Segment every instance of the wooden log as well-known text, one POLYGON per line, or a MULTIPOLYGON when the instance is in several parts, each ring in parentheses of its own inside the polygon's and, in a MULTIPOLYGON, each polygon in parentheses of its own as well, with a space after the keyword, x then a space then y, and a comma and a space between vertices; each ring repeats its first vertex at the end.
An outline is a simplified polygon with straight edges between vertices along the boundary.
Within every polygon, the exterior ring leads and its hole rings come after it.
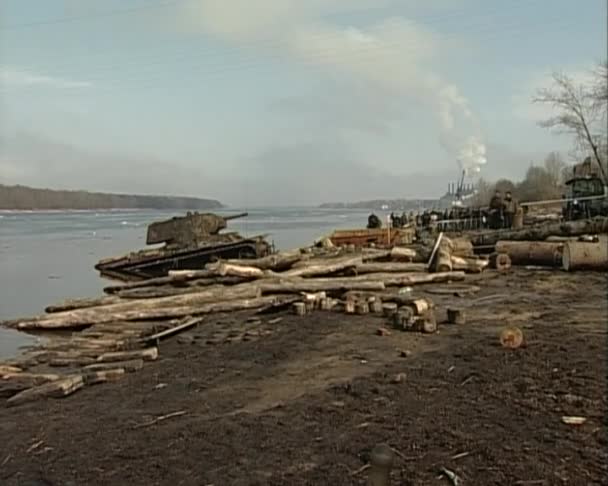
POLYGON ((84 386, 84 380, 82 376, 78 375, 73 375, 32 388, 23 391, 15 395, 7 400, 7 405, 14 406, 43 398, 51 397, 58 398, 67 396, 73 394, 84 386))
POLYGON ((353 258, 338 259, 330 260, 330 259, 326 262, 295 269, 280 273, 279 276, 283 278, 306 277, 313 277, 323 275, 329 275, 333 273, 339 272, 349 268, 354 268, 363 263, 361 257, 355 257, 353 258))
POLYGON ((363 300, 359 301, 357 301, 355 305, 355 311, 357 314, 362 315, 369 314, 369 305, 367 301, 363 300))
MULTIPOLYGON (((358 282, 372 281, 381 282, 387 287, 392 286, 411 286, 419 284, 444 282, 453 281, 459 281, 464 280, 466 276, 464 272, 456 271, 458 272, 443 272, 430 274, 414 273, 374 273, 350 278, 351 281, 358 282)), ((353 288, 348 290, 369 290, 367 289, 361 289, 353 288)), ((381 289, 373 289, 376 290, 383 290, 381 289)))
POLYGON ((121 302, 120 297, 109 296, 105 296, 107 297, 95 298, 70 299, 58 304, 49 306, 45 308, 45 312, 50 313, 54 313, 99 306, 113 304, 121 302))
POLYGON ((142 341, 147 342, 159 341, 162 339, 173 336, 197 326, 202 322, 202 318, 194 318, 165 330, 159 332, 142 338, 142 341))
POLYGON ((390 317, 397 313, 398 307, 398 305, 394 303, 383 303, 383 315, 387 317, 390 317))
POLYGON ((383 250, 371 248, 362 248, 361 253, 362 259, 364 263, 369 262, 386 259, 390 259, 392 250, 383 250))
POLYGON ((373 273, 396 272, 400 273, 409 272, 427 272, 427 266, 423 263, 388 262, 375 262, 373 263, 362 263, 356 267, 356 272, 359 274, 373 273))
POLYGON ((142 369, 144 363, 143 359, 133 359, 135 360, 123 361, 118 361, 106 363, 97 363, 85 366, 83 369, 86 371, 96 372, 99 371, 105 371, 115 369, 123 369, 127 372, 134 372, 142 369))
POLYGON ((435 272, 451 272, 453 268, 452 267, 452 256, 450 250, 445 246, 439 248, 436 254, 436 256, 432 267, 435 272))
POLYGON ((510 230, 486 231, 476 233, 471 235, 471 240, 474 246, 495 245, 498 241, 503 240, 534 241, 542 241, 551 236, 578 236, 588 234, 599 234, 608 233, 608 217, 598 217, 590 219, 564 222, 557 222, 510 230))
POLYGON ((350 278, 306 279, 302 278, 298 279, 290 279, 260 282, 259 287, 263 294, 298 293, 305 292, 360 290, 383 290, 384 286, 383 282, 370 279, 361 281, 350 278))
POLYGON ((452 265, 453 270, 457 270, 464 271, 468 273, 481 273, 489 264, 489 260, 478 258, 468 258, 452 255, 451 259, 452 265))
POLYGON ((490 257, 490 267, 499 271, 508 271, 511 267, 511 261, 509 256, 505 253, 493 253, 490 257))
POLYGON ((96 362, 96 359, 92 357, 82 356, 78 357, 67 357, 63 358, 59 357, 55 358, 51 358, 48 363, 50 367, 65 367, 82 366, 89 365, 96 362))
POLYGON ((350 314, 354 314, 356 310, 356 302, 353 300, 346 300, 344 305, 344 309, 345 313, 350 314))
POLYGON ((247 278, 254 278, 252 279, 262 278, 266 275, 264 271, 258 268, 254 267, 230 264, 222 262, 218 262, 205 265, 207 269, 213 272, 218 276, 223 277, 229 276, 247 278))
POLYGON ((582 270, 595 270, 599 271, 608 270, 608 243, 604 240, 597 243, 587 242, 566 242, 563 249, 562 263, 563 269, 567 271, 582 270))
POLYGON ((390 250, 390 256, 391 260, 398 261, 411 262, 416 256, 416 251, 413 249, 405 247, 395 246, 390 250))
POLYGON ((427 299, 416 299, 405 305, 413 310, 414 315, 422 315, 433 307, 433 303, 427 299))
POLYGON ((115 368, 102 371, 91 371, 82 375, 85 386, 112 381, 116 381, 120 379, 124 376, 126 372, 123 368, 115 368))
POLYGON ((408 307, 403 307, 395 310, 390 316, 392 325, 395 328, 404 331, 410 329, 414 322, 414 314, 412 309, 408 307))
POLYGON ((303 255, 298 249, 293 251, 285 252, 273 254, 262 258, 242 260, 226 260, 225 263, 236 265, 243 265, 257 268, 263 270, 283 271, 292 267, 296 263, 302 259, 303 255))
POLYGON ((188 281, 200 279, 207 279, 216 277, 213 271, 206 270, 188 270, 184 271, 178 271, 177 275, 174 271, 170 271, 168 276, 153 278, 140 281, 127 283, 119 285, 104 287, 104 292, 108 294, 113 294, 119 291, 123 290, 155 286, 175 285, 186 284, 188 281))
POLYGON ((449 238, 452 246, 452 255, 462 257, 469 257, 474 256, 474 248, 470 238, 466 237, 458 237, 454 238, 449 238))
POLYGON ((370 311, 375 314, 382 314, 384 310, 383 304, 382 300, 378 299, 375 299, 369 303, 370 311))
POLYGON ((307 311, 306 304, 303 302, 296 302, 292 304, 293 313, 298 316, 302 316, 306 315, 307 311))
POLYGON ((96 361, 102 363, 128 361, 137 359, 141 359, 145 361, 152 361, 158 358, 158 347, 151 347, 144 349, 131 351, 115 352, 104 353, 98 357, 96 361))
POLYGON ((152 299, 147 299, 96 307, 63 312, 16 321, 16 327, 20 329, 32 329, 75 328, 99 323, 126 320, 143 320, 156 318, 177 317, 190 315, 190 311, 198 315, 206 312, 197 312, 207 304, 222 301, 241 301, 259 296, 259 288, 252 284, 244 284, 232 287, 204 290, 196 293, 152 299))
POLYGON ((502 240, 496 243, 496 252, 508 254, 513 265, 559 266, 561 263, 561 254, 565 244, 561 242, 533 241, 506 241, 502 240))
POLYGON ((181 286, 177 287, 169 285, 145 287, 121 290, 117 291, 113 294, 124 300, 129 299, 145 299, 156 298, 200 292, 202 287, 212 288, 214 286, 227 285, 231 286, 250 281, 253 279, 239 277, 227 276, 225 277, 217 277, 193 280, 189 281, 187 286, 181 286))
POLYGON ((461 309, 453 308, 447 308, 447 319, 450 324, 458 324, 460 325, 465 323, 466 321, 465 315, 465 311, 461 309))
POLYGON ((0 378, 1 378, 6 374, 14 374, 19 373, 23 371, 21 368, 15 366, 5 365, 0 365, 0 378))

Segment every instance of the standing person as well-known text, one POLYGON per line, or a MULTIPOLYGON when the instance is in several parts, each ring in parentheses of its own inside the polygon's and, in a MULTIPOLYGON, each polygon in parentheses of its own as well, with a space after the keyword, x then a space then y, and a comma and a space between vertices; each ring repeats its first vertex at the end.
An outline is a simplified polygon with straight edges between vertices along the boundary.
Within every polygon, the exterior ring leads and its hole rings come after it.
POLYGON ((517 208, 517 203, 512 197, 511 191, 507 191, 505 195, 504 204, 504 228, 512 228, 513 224, 514 216, 516 212, 517 208))
POLYGON ((491 215, 490 225, 491 229, 499 229, 502 227, 503 219, 503 208, 504 204, 502 194, 498 189, 496 191, 490 202, 490 217, 491 215))

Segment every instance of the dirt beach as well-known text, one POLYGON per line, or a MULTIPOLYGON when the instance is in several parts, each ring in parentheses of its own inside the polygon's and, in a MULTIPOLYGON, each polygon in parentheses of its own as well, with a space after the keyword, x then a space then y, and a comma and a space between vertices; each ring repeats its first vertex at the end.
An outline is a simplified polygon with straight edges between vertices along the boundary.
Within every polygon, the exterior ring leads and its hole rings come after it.
POLYGON ((390 330, 390 335, 379 335, 378 328, 389 327, 385 318, 317 312, 304 318, 282 313, 250 319, 250 314, 215 315, 197 329, 161 344, 161 358, 115 383, 89 387, 66 399, 52 399, 0 410, 0 484, 10 486, 38 478, 56 486, 79 485, 366 485, 366 465, 372 446, 385 441, 396 450, 393 485, 451 485, 439 472, 444 467, 459 475, 462 485, 608 485, 607 403, 607 277, 599 273, 572 273, 518 269, 503 275, 489 271, 467 281, 482 287, 475 296, 426 294, 423 286, 415 292, 435 300, 441 324, 447 304, 466 306, 466 325, 440 324, 439 334, 427 335, 390 330), (526 345, 513 351, 502 348, 497 337, 506 325, 517 325, 523 330, 526 345), (585 416, 582 426, 563 423, 563 416, 585 416))

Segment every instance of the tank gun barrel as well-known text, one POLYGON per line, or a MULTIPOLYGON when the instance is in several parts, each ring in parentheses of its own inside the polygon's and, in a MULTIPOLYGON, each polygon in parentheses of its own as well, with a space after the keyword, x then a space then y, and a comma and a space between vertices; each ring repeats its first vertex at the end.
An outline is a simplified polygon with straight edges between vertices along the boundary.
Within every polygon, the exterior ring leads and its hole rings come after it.
POLYGON ((244 213, 240 213, 223 217, 223 219, 227 221, 230 220, 236 219, 249 216, 248 215, 248 212, 242 212, 244 213))

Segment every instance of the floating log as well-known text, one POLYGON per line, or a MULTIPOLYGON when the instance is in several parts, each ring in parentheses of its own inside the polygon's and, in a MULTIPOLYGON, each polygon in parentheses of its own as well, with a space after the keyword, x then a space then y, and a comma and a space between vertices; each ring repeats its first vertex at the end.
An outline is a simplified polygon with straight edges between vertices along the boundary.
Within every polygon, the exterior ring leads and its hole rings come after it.
POLYGON ((411 262, 416 256, 416 251, 410 248, 395 246, 390 250, 390 256, 391 260, 400 261, 411 262))
POLYGON ((82 376, 77 375, 67 377, 25 390, 15 395, 7 400, 7 405, 13 406, 36 400, 41 398, 52 397, 58 398, 67 396, 72 394, 80 389, 84 386, 84 380, 82 376))
POLYGON ((212 312, 206 309, 213 309, 214 302, 244 301, 259 296, 259 288, 250 284, 243 284, 238 286, 206 290, 191 294, 133 301, 105 306, 63 312, 31 318, 26 320, 16 321, 16 327, 20 329, 37 329, 76 328, 99 323, 125 320, 143 320, 168 318, 202 314, 212 312))
POLYGON ((373 273, 396 272, 400 273, 409 272, 427 272, 427 266, 423 263, 386 262, 375 262, 373 263, 362 263, 356 267, 356 272, 359 274, 373 273))
POLYGON ((498 241, 503 240, 534 241, 542 241, 551 236, 578 236, 588 234, 595 234, 608 233, 608 217, 598 217, 590 219, 565 222, 560 222, 538 225, 512 230, 484 231, 471 235, 471 240, 474 246, 495 245, 498 241))
POLYGON ((471 258, 463 257, 452 255, 451 259, 452 265, 452 270, 459 270, 464 271, 468 273, 479 273, 483 271, 489 265, 489 261, 484 259, 476 258, 471 258))
POLYGON ((128 361, 137 359, 141 359, 145 361, 152 361, 158 358, 158 347, 151 347, 144 349, 131 351, 115 352, 104 353, 98 357, 96 361, 102 363, 128 361))
POLYGON ((605 240, 597 243, 585 242, 568 242, 564 244, 562 260, 563 269, 567 271, 582 270, 608 270, 608 244, 605 240))
POLYGON ((134 360, 122 361, 117 361, 105 363, 97 363, 86 366, 82 369, 93 372, 100 371, 105 371, 115 369, 123 369, 127 372, 134 372, 142 369, 144 364, 143 359, 132 359, 134 360))
POLYGON ((294 269, 281 273, 280 277, 290 278, 299 277, 312 277, 326 275, 342 271, 349 268, 354 268, 362 264, 362 257, 355 257, 353 258, 327 260, 327 262, 314 264, 309 266, 294 269))
POLYGON ((561 264, 561 255, 564 246, 563 242, 531 241, 506 241, 502 240, 496 243, 496 252, 508 254, 513 265, 527 265, 550 266, 555 266, 561 264))
POLYGON ((490 267, 499 271, 505 271, 511 269, 511 260, 508 254, 504 253, 493 253, 490 257, 490 267))

